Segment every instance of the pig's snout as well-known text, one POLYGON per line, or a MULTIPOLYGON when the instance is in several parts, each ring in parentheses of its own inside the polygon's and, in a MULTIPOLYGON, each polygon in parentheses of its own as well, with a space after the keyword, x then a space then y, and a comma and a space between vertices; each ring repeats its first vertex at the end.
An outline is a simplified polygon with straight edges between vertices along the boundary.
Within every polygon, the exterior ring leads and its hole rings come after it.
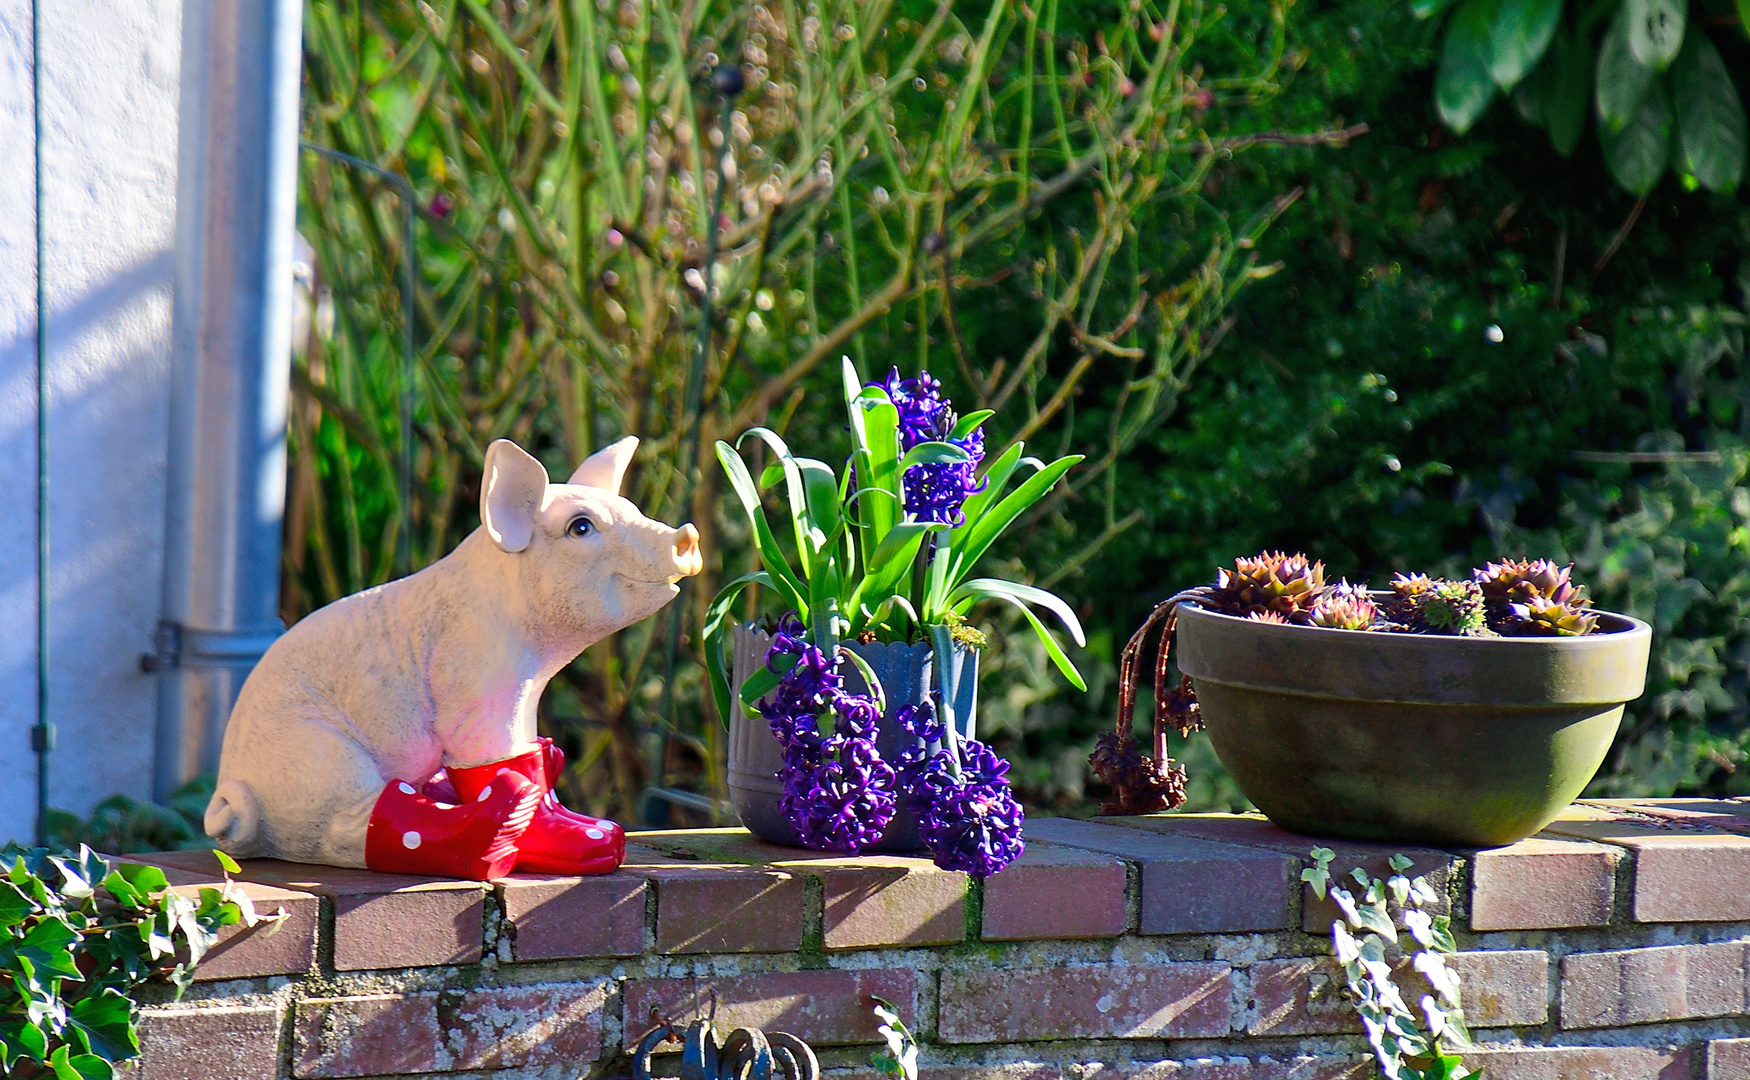
POLYGON ((673 560, 677 578, 695 576, 702 571, 703 564, 698 531, 689 523, 675 530, 673 545, 673 560))

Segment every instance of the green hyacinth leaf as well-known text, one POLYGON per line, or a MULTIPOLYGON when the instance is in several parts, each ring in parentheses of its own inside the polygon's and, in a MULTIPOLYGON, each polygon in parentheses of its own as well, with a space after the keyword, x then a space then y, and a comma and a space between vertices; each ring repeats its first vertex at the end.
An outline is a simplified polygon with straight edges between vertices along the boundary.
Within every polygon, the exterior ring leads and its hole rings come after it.
POLYGON ((1625 4, 1613 20, 1599 47, 1596 69, 1596 100, 1602 128, 1618 132, 1635 116, 1651 90, 1657 74, 1654 69, 1637 59, 1629 45, 1628 8, 1625 4))
POLYGON ((1746 119, 1740 96, 1717 49, 1703 34, 1691 34, 1672 68, 1670 77, 1682 168, 1711 190, 1729 193, 1743 177, 1746 155, 1746 119))
POLYGON ((1673 121, 1668 92, 1664 81, 1656 83, 1630 122, 1618 131, 1605 130, 1601 132, 1605 158, 1612 174, 1626 191, 1639 196, 1650 192, 1663 174, 1671 156, 1673 121))
POLYGON ((1411 10, 1414 17, 1419 20, 1426 20, 1441 13, 1451 6, 1454 0, 1411 0, 1411 10))
POLYGON ((1560 23, 1563 5, 1562 0, 1501 0, 1494 17, 1491 35, 1490 76, 1502 90, 1511 90, 1536 67, 1547 51, 1560 23))
POLYGON ((1628 44, 1634 56, 1641 64, 1662 71, 1677 58, 1685 36, 1687 0, 1625 0, 1623 9, 1626 19, 1628 44))
POLYGON ((1463 0, 1448 24, 1435 87, 1436 105, 1443 122, 1456 133, 1466 133, 1484 113, 1494 98, 1497 88, 1491 73, 1491 30, 1499 0, 1463 0))

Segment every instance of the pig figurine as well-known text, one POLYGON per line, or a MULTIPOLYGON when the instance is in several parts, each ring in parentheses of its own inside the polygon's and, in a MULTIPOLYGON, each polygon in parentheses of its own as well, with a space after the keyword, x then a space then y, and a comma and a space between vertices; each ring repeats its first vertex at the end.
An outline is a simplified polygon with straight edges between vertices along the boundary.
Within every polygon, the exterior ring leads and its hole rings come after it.
POLYGON ((537 701, 550 678, 596 641, 657 611, 678 593, 678 580, 701 572, 702 559, 695 527, 672 528, 648 518, 618 492, 638 442, 630 436, 590 456, 564 484, 552 484, 540 462, 507 439, 493 442, 486 455, 480 506, 481 526, 446 557, 414 575, 339 600, 300 620, 269 649, 243 685, 225 734, 216 789, 205 815, 205 830, 227 854, 486 880, 517 870, 565 874, 611 873, 624 857, 624 833, 617 824, 567 811, 550 791, 564 763, 559 750, 536 736, 537 701))

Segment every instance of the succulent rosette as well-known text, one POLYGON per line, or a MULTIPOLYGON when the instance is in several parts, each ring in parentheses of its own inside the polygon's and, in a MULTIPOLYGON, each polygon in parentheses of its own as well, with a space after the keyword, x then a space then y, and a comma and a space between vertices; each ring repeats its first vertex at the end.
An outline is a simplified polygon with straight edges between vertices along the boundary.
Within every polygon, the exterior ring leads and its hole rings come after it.
POLYGON ((1060 671, 1080 690, 1087 686, 1053 631, 1034 612, 1035 607, 1055 615, 1077 645, 1086 644, 1078 620, 1063 599, 1030 585, 971 575, 979 559, 1015 520, 1044 497, 1081 458, 1071 455, 1046 464, 1028 456, 1018 440, 988 461, 982 426, 990 411, 958 415, 939 382, 926 371, 905 378, 895 368, 881 381, 865 382, 847 358, 843 372, 852 448, 843 474, 824 461, 796 456, 776 432, 750 429, 735 446, 718 442, 717 457, 751 525, 761 567, 724 585, 706 615, 704 649, 715 701, 725 720, 734 708, 764 719, 783 751, 783 812, 805 845, 832 851, 858 851, 879 840, 903 798, 916 811, 921 838, 940 864, 983 876, 1006 866, 1021 849, 1023 815, 1007 780, 1007 764, 982 743, 956 735, 952 716, 939 716, 957 697, 944 690, 933 704, 901 705, 888 715, 874 673, 840 641, 931 642, 938 687, 950 687, 955 651, 979 647, 983 639, 964 620, 981 601, 998 600, 1019 610, 1060 671), (773 637, 765 668, 748 676, 731 699, 725 650, 734 602, 748 588, 773 594, 786 615, 773 637), (879 732, 890 722, 906 734, 901 752, 886 761, 877 749, 879 732), (780 487, 788 506, 788 521, 775 530, 764 509, 769 493, 780 487), (755 479, 740 448, 751 440, 763 445, 769 462, 755 479), (846 693, 841 664, 857 664, 872 694, 846 693))

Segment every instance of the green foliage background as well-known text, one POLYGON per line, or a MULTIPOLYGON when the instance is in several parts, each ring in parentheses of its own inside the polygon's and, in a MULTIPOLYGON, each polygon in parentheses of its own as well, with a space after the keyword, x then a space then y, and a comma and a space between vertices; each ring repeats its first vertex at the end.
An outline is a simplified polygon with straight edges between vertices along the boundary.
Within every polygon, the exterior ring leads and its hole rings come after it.
MULTIPOLYGON (((1500 107, 1462 139, 1443 130, 1431 101, 1431 34, 1398 5, 1361 2, 1300 7, 1291 20, 1291 45, 1312 57, 1271 109, 1284 119, 1326 114, 1369 123, 1373 132, 1350 147, 1250 159, 1220 177, 1216 200, 1243 199, 1292 176, 1308 193, 1259 244, 1286 269, 1241 296, 1236 327, 1187 395, 1178 422, 1131 462, 1125 485, 1148 511, 1148 542, 1089 577, 1111 588, 1093 607, 1142 617, 1144 599, 1208 577, 1215 561, 1263 547, 1301 548, 1324 558, 1335 572, 1380 583, 1394 570, 1460 571, 1502 554, 1573 558, 1601 605, 1647 618, 1658 633, 1647 695, 1630 708, 1617 748, 1591 791, 1613 795, 1747 792, 1745 711, 1747 523, 1743 262, 1750 222, 1739 197, 1687 191, 1674 176, 1653 192, 1637 222, 1595 152, 1566 159, 1500 107)), ((1213 782, 1200 795, 1218 803, 1227 793, 1213 782)))
MULTIPOLYGON (((1401 0, 1305 1, 1285 13, 1262 0, 1235 0, 1200 37, 1189 71, 1257 71, 1262 53, 1279 46, 1284 60, 1275 78, 1219 87, 1193 116, 1211 139, 1369 125, 1348 147, 1273 145, 1234 155, 1222 148, 1194 188, 1159 198, 1131 224, 1116 272, 1163 285, 1186 277, 1220 236, 1295 189, 1303 193, 1246 251, 1277 274, 1251 281, 1210 333, 1220 344, 1175 374, 1174 400, 1102 477, 1038 517, 990 571, 1049 587, 1071 600, 1090 633, 1078 661, 1091 692, 1070 692, 1022 625, 997 621, 984 670, 980 729, 1011 759, 1032 813, 1092 813, 1099 795, 1085 787, 1085 754, 1113 714, 1115 652, 1156 599, 1211 577, 1217 563, 1267 547, 1307 550, 1340 574, 1379 583, 1397 569, 1455 573, 1505 553, 1572 558, 1601 605, 1646 617, 1659 631, 1651 680, 1593 791, 1612 794, 1750 792, 1745 685, 1750 558, 1743 266, 1750 219, 1737 195, 1692 191, 1669 173, 1640 207, 1611 180, 1590 126, 1570 158, 1499 104, 1461 138, 1443 128, 1433 101, 1437 27, 1416 21, 1401 0)), ((1084 234, 1092 202, 1056 204, 962 271, 974 284, 953 293, 961 365, 937 306, 909 307, 866 325, 849 348, 866 372, 927 362, 969 410, 998 362, 1013 365, 1037 330, 1038 295, 1009 264, 1084 234)), ((1134 366, 1106 356, 1078 371, 1084 351, 1059 332, 1028 385, 985 429, 1013 433, 1061 389, 1065 404, 1033 441, 1042 456, 1101 449, 1134 366)), ((306 447, 332 508, 374 469, 357 430, 326 419, 306 447)), ((1077 0, 1062 6, 1059 30, 1093 56, 1127 11, 1116 3, 1077 0)), ((1186 746, 1194 809, 1244 806, 1201 735, 1186 746)), ((393 502, 380 497, 364 520, 320 513, 302 525, 333 548, 369 549, 393 502)), ((399 330, 392 294, 375 311, 354 310, 366 364, 393 365, 399 330)), ((798 451, 826 458, 842 433, 795 398, 782 418, 798 451)), ((585 672, 550 694, 549 712, 586 712, 614 665, 585 672)), ((331 597, 336 589, 305 562, 290 567, 289 617, 331 597)), ((422 463, 466 506, 477 465, 465 460, 422 463)), ((1711 24, 1735 83, 1747 86, 1742 28, 1711 24)), ((523 393, 509 373, 479 391, 506 409, 523 393)), ((315 102, 325 133, 346 125, 345 102, 315 102)), ((738 570, 742 538, 725 522, 721 547, 738 570)), ((348 236, 345 218, 308 219, 303 227, 348 236)), ((698 752, 720 754, 698 704, 698 752)), ((814 262, 824 283, 845 270, 837 256, 814 262)), ((831 367, 807 392, 835 402, 831 367)), ((627 760, 586 741, 572 747, 617 765, 627 760)), ((437 185, 420 168, 413 177, 426 199, 437 185)), ((958 16, 975 27, 985 5, 971 3, 958 16)), ((631 713, 656 707, 628 689, 631 713)), ((696 672, 681 696, 700 702, 696 672)))

